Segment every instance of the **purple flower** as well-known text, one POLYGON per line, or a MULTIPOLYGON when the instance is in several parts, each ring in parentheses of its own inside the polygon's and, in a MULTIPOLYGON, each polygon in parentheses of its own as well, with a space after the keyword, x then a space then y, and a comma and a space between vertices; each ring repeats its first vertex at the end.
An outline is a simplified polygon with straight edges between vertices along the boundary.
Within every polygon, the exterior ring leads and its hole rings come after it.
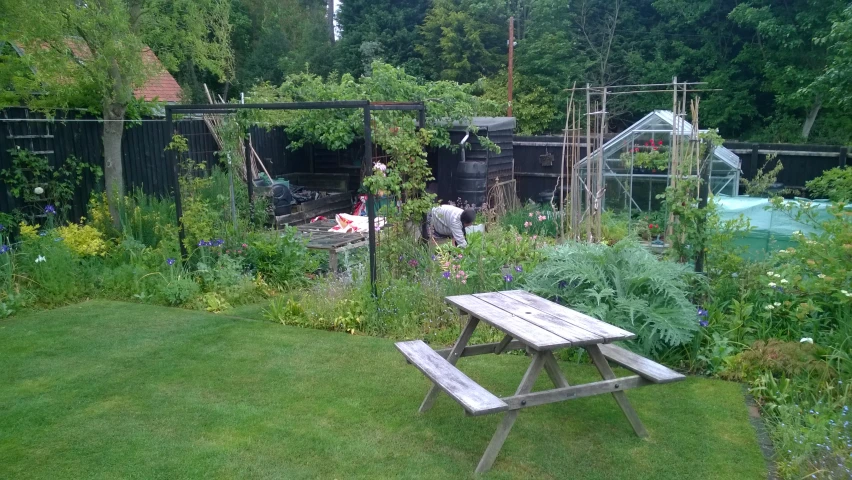
POLYGON ((431 258, 432 261, 438 260, 437 259, 436 255, 432 255, 431 258))
POLYGON ((444 271, 442 274, 442 275, 445 279, 449 279, 451 275, 452 274, 448 271, 444 271))
POLYGON ((522 272, 523 270, 522 266, 518 265, 519 266, 515 266, 515 271, 518 272, 522 272))
POLYGON ((170 266, 174 265, 176 260, 173 258, 168 258, 166 262, 169 266, 170 266))
POLYGON ((700 319, 699 324, 702 327, 706 327, 709 325, 709 321, 707 320, 701 320, 700 319))
POLYGON ((412 259, 407 263, 412 267, 417 267, 419 264, 418 260, 412 259))
POLYGON ((700 307, 698 307, 697 313, 699 317, 706 317, 708 314, 707 310, 704 309, 700 307))
POLYGON ((197 245, 200 247, 202 247, 206 245, 206 242, 202 239, 201 241, 200 239, 197 245))
POLYGON ((503 277, 503 279, 504 281, 508 283, 508 282, 512 282, 514 278, 513 277, 511 274, 508 274, 503 277))
POLYGON ((219 239, 215 241, 215 246, 220 246, 224 245, 225 241, 223 239, 219 239))
POLYGON ((50 214, 52 215, 56 213, 55 207, 54 206, 49 204, 50 205, 45 206, 44 211, 46 214, 50 214))
POLYGON ((398 259, 400 262, 404 260, 404 256, 402 255, 401 254, 398 258, 398 259))
POLYGON ((0 254, 4 254, 8 252, 10 249, 11 248, 7 245, 0 245, 0 254))

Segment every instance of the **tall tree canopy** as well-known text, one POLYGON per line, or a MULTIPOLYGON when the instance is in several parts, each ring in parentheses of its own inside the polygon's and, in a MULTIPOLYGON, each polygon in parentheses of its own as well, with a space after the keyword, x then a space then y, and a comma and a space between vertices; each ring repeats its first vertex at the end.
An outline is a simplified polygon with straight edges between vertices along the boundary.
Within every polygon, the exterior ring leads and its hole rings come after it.
MULTIPOLYGON (((47 109, 70 107, 84 107, 103 116, 104 177, 108 194, 111 198, 124 193, 121 151, 123 124, 128 108, 134 101, 134 89, 140 86, 161 67, 143 55, 143 50, 150 46, 168 70, 179 71, 182 66, 192 65, 226 80, 232 73, 233 58, 230 47, 230 2, 226 0, 96 0, 85 2, 77 0, 0 0, 0 35, 26 53, 20 57, 6 55, 0 69, 14 72, 0 76, 12 76, 11 93, 31 106, 47 109)), ((113 220, 118 222, 118 211, 114 202, 109 202, 113 220)))
POLYGON ((338 26, 342 35, 337 45, 337 65, 338 70, 355 74, 362 74, 374 59, 381 58, 390 63, 399 66, 404 66, 412 73, 419 74, 419 63, 415 49, 418 39, 417 27, 422 23, 431 2, 427 0, 346 0, 341 3, 337 16, 338 26))

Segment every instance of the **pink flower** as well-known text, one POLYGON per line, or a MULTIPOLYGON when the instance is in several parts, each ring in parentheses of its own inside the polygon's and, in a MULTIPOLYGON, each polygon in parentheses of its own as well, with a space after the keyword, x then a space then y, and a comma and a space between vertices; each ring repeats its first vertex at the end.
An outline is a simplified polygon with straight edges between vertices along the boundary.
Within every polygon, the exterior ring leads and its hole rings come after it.
POLYGON ((533 217, 534 216, 532 212, 530 212, 528 216, 531 217, 533 217))
POLYGON ((539 221, 543 221, 546 220, 546 216, 542 215, 541 214, 538 218, 539 221))
POLYGON ((241 247, 242 246, 244 248, 248 247, 247 246, 247 245, 246 243, 242 243, 241 247))
POLYGON ((532 238, 534 241, 537 239, 537 235, 533 235, 532 238))
POLYGON ((462 271, 458 272, 462 275, 467 276, 464 271, 462 271))
POLYGON ((458 254, 458 258, 461 259, 463 258, 463 255, 462 254, 458 254))
POLYGON ((464 279, 462 280, 461 281, 462 284, 466 284, 466 279, 464 279))
POLYGON ((532 223, 528 221, 524 223, 524 227, 527 228, 529 228, 532 224, 532 223))

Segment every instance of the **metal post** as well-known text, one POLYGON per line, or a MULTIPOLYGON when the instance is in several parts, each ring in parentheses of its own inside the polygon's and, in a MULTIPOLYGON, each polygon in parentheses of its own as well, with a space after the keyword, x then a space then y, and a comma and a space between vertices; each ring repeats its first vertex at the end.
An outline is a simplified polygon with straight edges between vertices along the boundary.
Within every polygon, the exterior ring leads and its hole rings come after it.
MULTIPOLYGON (((377 277, 376 254, 376 233, 375 222, 376 220, 374 196, 372 192, 368 192, 367 201, 369 253, 370 275, 371 291, 373 296, 377 297, 376 277, 377 277)), ((367 166, 368 175, 372 175, 372 150, 371 127, 371 111, 370 106, 364 106, 364 140, 365 144, 364 161, 367 166)))
MULTIPOLYGON (((185 244, 185 238, 186 238, 184 225, 182 221, 183 212, 182 211, 182 202, 180 186, 180 177, 179 166, 174 152, 171 148, 166 148, 166 154, 167 160, 173 167, 175 189, 174 190, 176 218, 179 228, 178 232, 180 253, 182 258, 185 259, 189 256, 185 244)), ((166 108, 166 124, 167 138, 171 141, 174 129, 173 124, 172 113, 168 106, 166 108)))
POLYGON ((244 141, 245 163, 246 171, 247 187, 249 206, 250 218, 254 219, 254 212, 253 193, 254 195, 252 168, 252 161, 250 145, 250 140, 247 133, 244 141))
MULTIPOLYGON (((704 163, 704 167, 700 172, 699 199, 699 203, 698 207, 701 213, 698 220, 697 230, 698 232, 697 238, 701 239, 703 236, 706 225, 706 209, 708 202, 710 184, 710 180, 712 168, 712 148, 709 148, 708 158, 704 163)), ((702 239, 698 246, 695 264, 695 272, 703 274, 705 261, 706 247, 702 239)))
POLYGON ((514 17, 510 17, 509 22, 508 58, 508 105, 507 116, 512 117, 513 87, 513 64, 514 42, 514 17))

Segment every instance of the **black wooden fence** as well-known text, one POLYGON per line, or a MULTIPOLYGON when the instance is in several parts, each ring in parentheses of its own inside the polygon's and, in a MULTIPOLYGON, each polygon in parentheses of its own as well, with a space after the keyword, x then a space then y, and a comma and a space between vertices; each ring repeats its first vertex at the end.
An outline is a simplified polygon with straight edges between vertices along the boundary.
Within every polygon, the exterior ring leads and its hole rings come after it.
MULTIPOLYGON (((0 171, 12 166, 11 150, 22 148, 46 156, 52 166, 58 167, 70 156, 103 167, 102 124, 98 119, 89 115, 65 114, 61 118, 49 119, 23 108, 13 108, 0 111, 0 171)), ((168 164, 164 149, 170 140, 164 120, 147 117, 140 122, 127 124, 122 142, 122 156, 125 185, 129 188, 140 188, 147 194, 170 196, 174 188, 173 166, 168 164)), ((295 150, 288 149, 289 142, 282 128, 253 127, 250 131, 254 147, 273 176, 296 172, 350 174, 350 188, 357 188, 363 144, 341 151, 332 151, 310 146, 295 150)), ((752 178, 770 155, 783 162, 784 168, 777 181, 789 188, 802 188, 807 180, 815 178, 830 168, 847 165, 848 147, 801 145, 757 144, 728 141, 725 145, 741 157, 743 178, 752 178)), ((514 168, 518 197, 537 200, 541 193, 554 191, 562 158, 562 136, 514 136, 514 168)), ((189 156, 196 161, 212 165, 219 162, 217 142, 202 119, 184 119, 175 123, 178 132, 187 138, 189 145, 189 156)), ((92 175, 87 175, 75 194, 71 216, 76 219, 83 215, 91 192, 103 189, 102 181, 97 185, 92 175)), ((20 206, 5 184, 0 183, 0 212, 9 212, 20 206)), ((580 139, 580 156, 586 155, 585 141, 580 139)))

